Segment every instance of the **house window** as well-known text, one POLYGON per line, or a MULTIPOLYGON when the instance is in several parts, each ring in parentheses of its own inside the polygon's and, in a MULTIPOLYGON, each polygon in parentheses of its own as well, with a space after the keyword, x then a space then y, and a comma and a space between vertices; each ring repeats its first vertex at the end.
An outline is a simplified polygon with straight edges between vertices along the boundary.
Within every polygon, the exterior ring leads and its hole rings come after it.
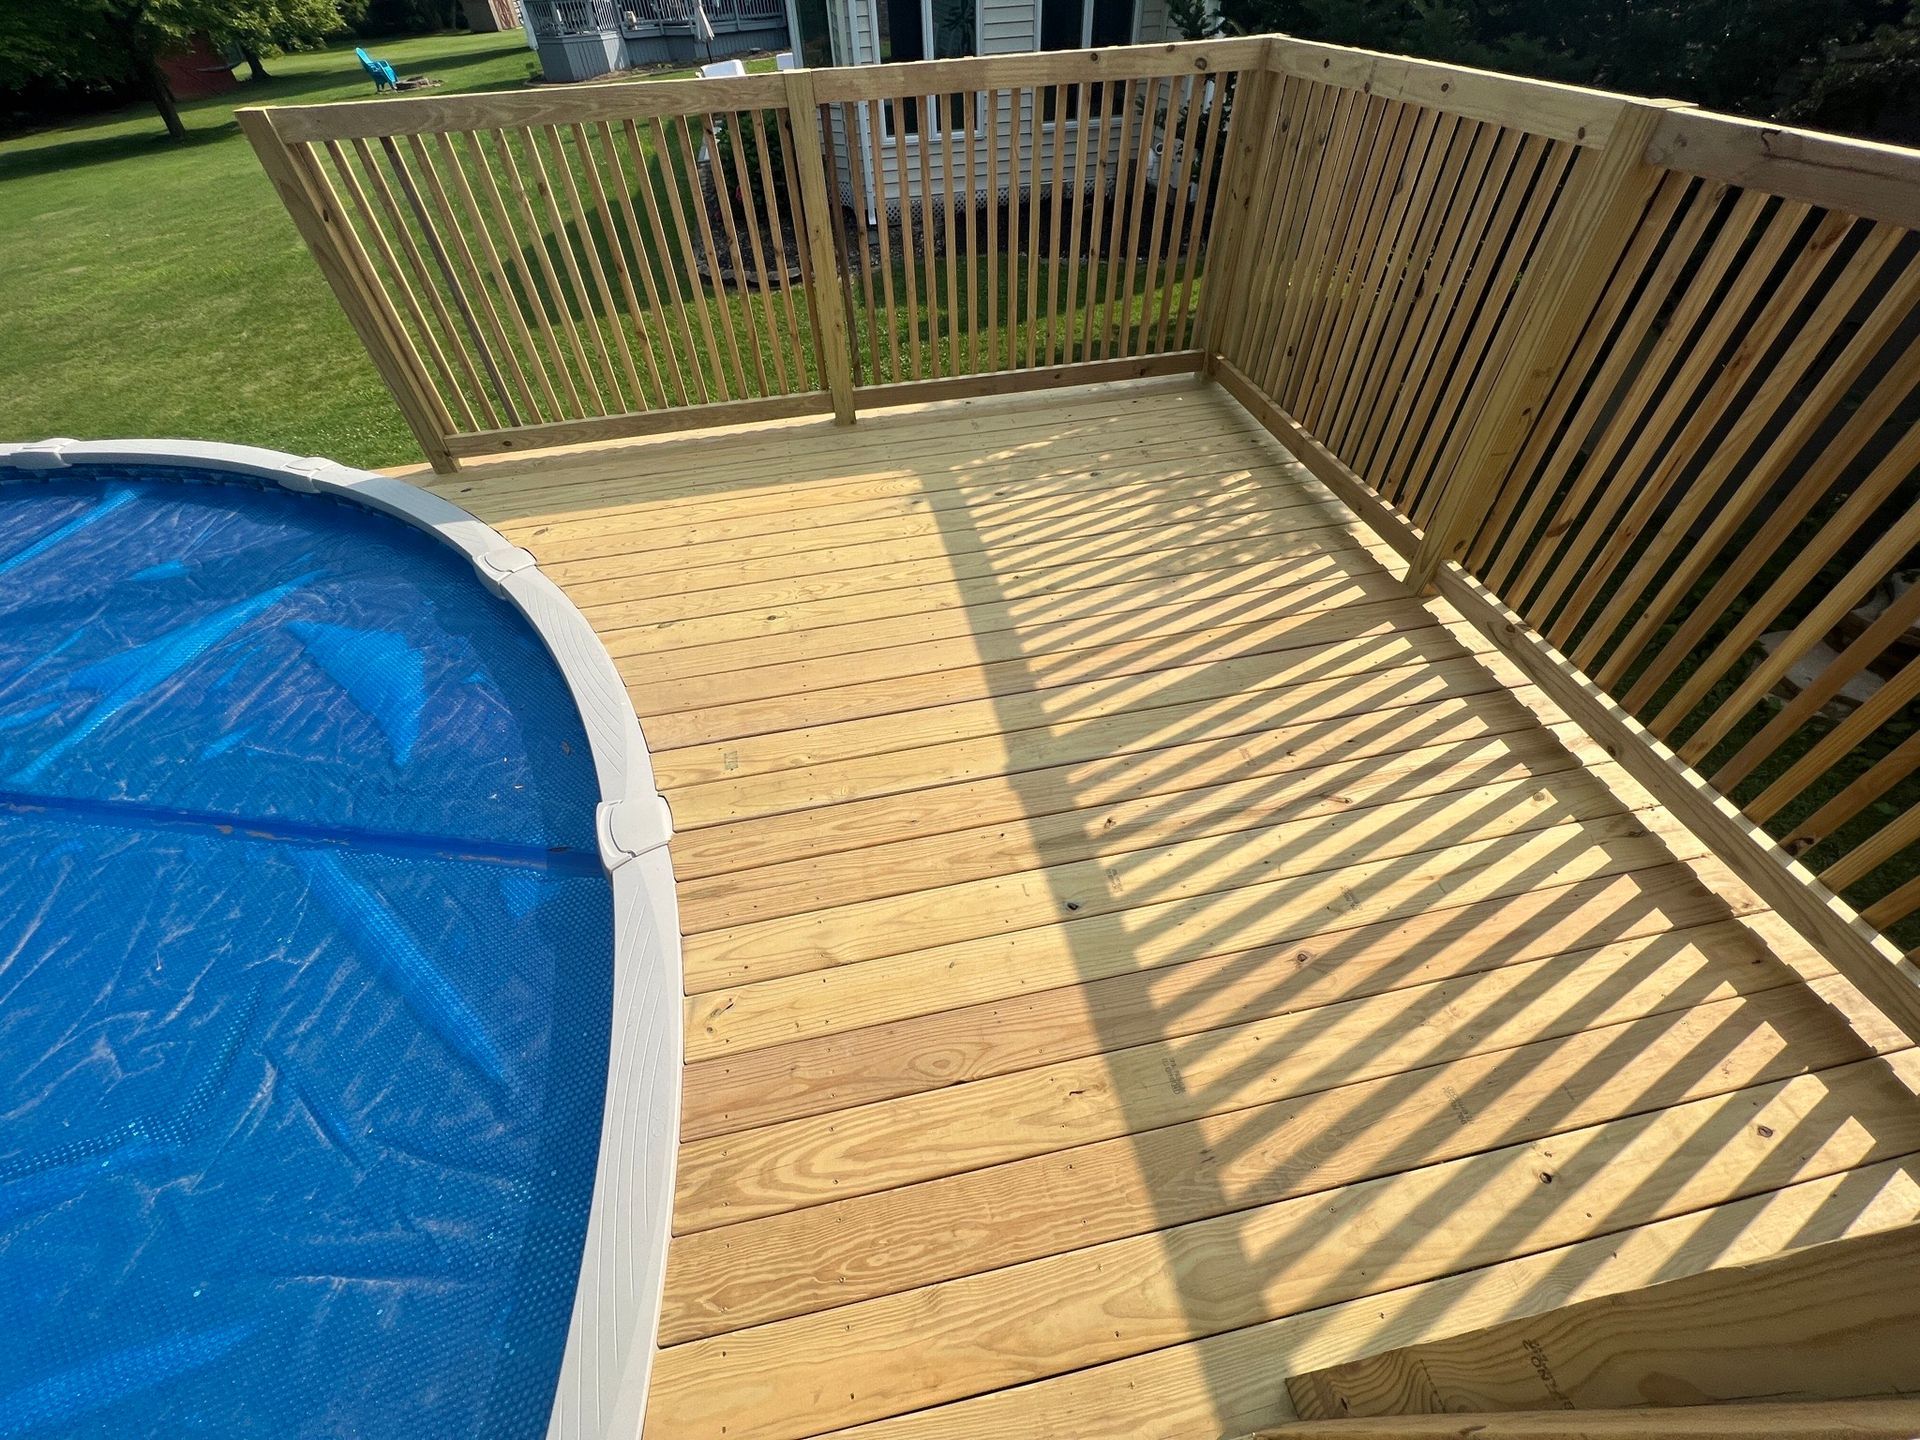
POLYGON ((1135 0, 1041 0, 1039 49, 1046 51, 1092 48, 1133 43, 1135 29, 1135 0))
MULTIPOLYGON (((1084 49, 1133 43, 1136 25, 1136 0, 1040 0, 1039 48, 1043 51, 1084 49)), ((1079 99, 1077 89, 1066 93, 1066 119, 1077 118, 1079 99)), ((1047 92, 1042 119, 1049 121, 1057 119, 1053 92, 1047 92)), ((1099 96, 1092 96, 1092 104, 1098 114, 1099 96)))
POLYGON ((788 0, 791 41, 798 58, 798 63, 808 68, 823 68, 834 64, 831 28, 827 0, 788 0))
MULTIPOLYGON (((969 57, 977 54, 977 0, 875 0, 876 38, 880 63, 969 57)), ((919 134, 923 102, 915 96, 900 104, 889 103, 886 107, 888 133, 919 134)), ((964 99, 958 94, 934 97, 947 129, 963 128, 964 99)))

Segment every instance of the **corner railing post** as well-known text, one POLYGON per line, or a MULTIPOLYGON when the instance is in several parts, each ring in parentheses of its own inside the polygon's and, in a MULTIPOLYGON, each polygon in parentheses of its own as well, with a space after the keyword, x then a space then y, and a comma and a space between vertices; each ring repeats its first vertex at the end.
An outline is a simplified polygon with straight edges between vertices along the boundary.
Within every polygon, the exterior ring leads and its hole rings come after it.
POLYGON ((1438 503, 1406 577, 1410 589, 1428 591, 1442 564, 1461 558, 1488 512, 1553 383, 1578 340, 1581 328, 1607 283, 1663 173, 1644 158, 1658 123, 1669 110, 1690 107, 1671 101, 1623 102, 1618 118, 1579 188, 1563 199, 1537 257, 1520 280, 1513 310, 1524 319, 1503 353, 1488 355, 1485 372, 1494 377, 1445 475, 1438 503))
POLYGON ((808 252, 813 283, 808 309, 816 320, 820 361, 837 423, 851 425, 855 420, 850 343, 846 312, 838 300, 842 283, 831 226, 839 224, 838 210, 831 197, 819 132, 822 119, 811 72, 801 69, 784 72, 803 220, 803 240, 808 252))
POLYGON ((235 116, 301 235, 398 406, 433 470, 444 475, 458 471, 459 461, 446 446, 453 422, 378 278, 356 261, 356 247, 337 231, 348 223, 307 155, 295 153, 277 132, 271 112, 244 108, 235 116))
POLYGON ((1266 119, 1279 86, 1279 78, 1270 71, 1271 41, 1241 70, 1235 93, 1235 111, 1231 123, 1228 165, 1220 191, 1224 201, 1216 208, 1208 241, 1206 273, 1192 345, 1202 353, 1202 373, 1212 374, 1219 356, 1216 339, 1222 306, 1228 303, 1237 288, 1259 159, 1253 151, 1266 127, 1266 119))

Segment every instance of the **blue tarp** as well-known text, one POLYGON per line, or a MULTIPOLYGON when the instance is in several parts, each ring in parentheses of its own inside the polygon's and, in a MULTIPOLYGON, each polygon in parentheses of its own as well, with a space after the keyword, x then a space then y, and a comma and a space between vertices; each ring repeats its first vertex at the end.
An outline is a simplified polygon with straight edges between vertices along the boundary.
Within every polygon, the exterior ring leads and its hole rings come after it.
POLYGON ((0 1435, 534 1436, 543 1431, 570 1312, 597 1154, 611 1002, 611 899, 592 844, 596 788, 585 736, 556 668, 516 610, 483 590, 464 558, 410 527, 343 502, 177 470, 92 467, 49 480, 0 470, 0 1337, 0 1435))

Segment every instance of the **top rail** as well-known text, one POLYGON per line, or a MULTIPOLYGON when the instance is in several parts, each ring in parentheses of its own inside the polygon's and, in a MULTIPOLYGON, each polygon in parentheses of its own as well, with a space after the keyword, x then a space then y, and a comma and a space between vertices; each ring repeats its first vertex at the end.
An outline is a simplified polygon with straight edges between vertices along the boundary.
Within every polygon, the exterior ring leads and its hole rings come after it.
POLYGON ((711 79, 660 80, 641 84, 589 84, 545 87, 523 92, 496 92, 270 107, 280 139, 291 144, 413 136, 562 124, 641 121, 727 109, 785 105, 783 76, 771 74, 711 79))
POLYGON ((1062 85, 1218 73, 1266 65, 1271 36, 1252 36, 1190 42, 1125 46, 825 68, 814 71, 816 93, 822 102, 863 101, 901 95, 934 94, 975 89, 1062 85))
POLYGON ((1668 115, 1656 130, 1646 152, 1647 163, 1867 218, 1920 229, 1920 153, 1910 148, 1778 125, 1693 109, 1668 115))

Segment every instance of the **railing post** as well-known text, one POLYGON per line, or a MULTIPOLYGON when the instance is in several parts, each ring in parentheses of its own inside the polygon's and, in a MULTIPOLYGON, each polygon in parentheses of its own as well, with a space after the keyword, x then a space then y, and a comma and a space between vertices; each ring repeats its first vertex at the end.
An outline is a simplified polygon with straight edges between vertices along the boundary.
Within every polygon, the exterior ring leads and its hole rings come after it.
POLYGON ((294 154, 277 132, 271 112, 243 108, 235 116, 300 233, 397 404, 429 463, 438 474, 457 472, 460 462, 446 447, 454 424, 378 279, 355 262, 354 251, 335 230, 349 223, 309 172, 311 162, 294 154))
POLYGON ((1564 197, 1536 258, 1520 281, 1512 309, 1522 320, 1504 351, 1487 356, 1486 369, 1494 377, 1447 474, 1430 523, 1406 578, 1416 592, 1428 591, 1442 563, 1462 557, 1488 511, 1537 414, 1646 207, 1663 172, 1644 158, 1656 126, 1669 110, 1692 107, 1669 101, 1625 102, 1597 160, 1578 189, 1564 197))
POLYGON ((1218 358, 1213 338, 1219 322, 1220 308, 1234 290, 1234 273, 1239 269, 1252 198, 1252 178, 1258 171, 1259 158, 1253 151, 1266 127, 1267 117, 1279 87, 1279 79, 1269 68, 1271 41, 1263 47, 1258 59, 1241 69, 1236 89, 1227 175, 1222 189, 1223 203, 1216 208, 1208 248, 1207 273, 1193 339, 1194 347, 1202 352, 1202 372, 1212 374, 1218 358))
POLYGON ((831 201, 819 131, 821 116, 811 72, 801 69, 783 72, 795 154, 792 158, 800 180, 803 240, 808 250, 814 287, 808 306, 817 326, 819 355, 837 423, 851 425, 855 421, 850 342, 846 313, 839 301, 841 280, 831 226, 839 223, 836 206, 831 201))

